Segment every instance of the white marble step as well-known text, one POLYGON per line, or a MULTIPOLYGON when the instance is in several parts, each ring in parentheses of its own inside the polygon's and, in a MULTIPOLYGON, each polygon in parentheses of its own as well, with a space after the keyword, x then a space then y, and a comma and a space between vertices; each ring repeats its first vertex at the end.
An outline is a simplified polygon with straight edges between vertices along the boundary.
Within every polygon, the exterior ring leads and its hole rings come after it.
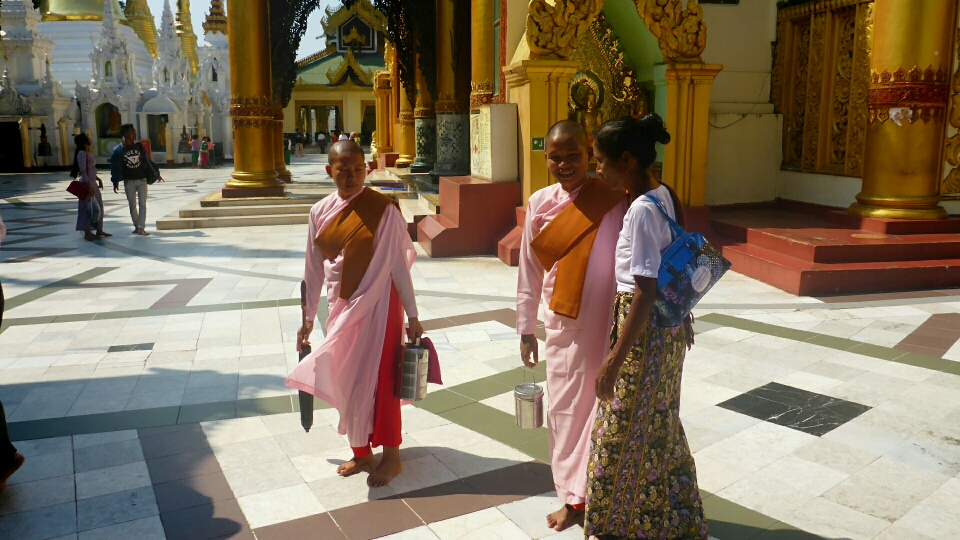
POLYGON ((157 220, 157 230, 172 230, 218 228, 277 225, 296 225, 308 223, 309 213, 300 213, 298 214, 277 214, 242 216, 205 217, 188 218, 168 217, 157 220))
POLYGON ((314 204, 310 203, 302 204, 273 205, 225 206, 213 207, 187 206, 179 211, 179 218, 195 218, 218 217, 275 215, 308 214, 314 204))

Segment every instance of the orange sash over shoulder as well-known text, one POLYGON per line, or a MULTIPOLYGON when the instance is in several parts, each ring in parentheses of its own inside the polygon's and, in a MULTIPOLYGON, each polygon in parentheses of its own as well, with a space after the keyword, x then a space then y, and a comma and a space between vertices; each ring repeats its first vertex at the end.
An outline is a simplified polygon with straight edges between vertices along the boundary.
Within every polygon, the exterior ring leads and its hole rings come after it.
POLYGON ((549 271, 554 264, 558 266, 550 309, 557 314, 574 319, 578 317, 589 258, 599 227, 605 215, 625 199, 625 191, 612 189, 598 179, 590 178, 580 190, 575 200, 558 214, 531 242, 531 247, 545 270, 549 271))
POLYGON ((339 297, 347 301, 357 289, 372 259, 375 235, 384 212, 390 204, 398 204, 393 199, 369 188, 365 189, 351 201, 315 239, 315 244, 327 259, 335 259, 342 251, 344 256, 339 297))

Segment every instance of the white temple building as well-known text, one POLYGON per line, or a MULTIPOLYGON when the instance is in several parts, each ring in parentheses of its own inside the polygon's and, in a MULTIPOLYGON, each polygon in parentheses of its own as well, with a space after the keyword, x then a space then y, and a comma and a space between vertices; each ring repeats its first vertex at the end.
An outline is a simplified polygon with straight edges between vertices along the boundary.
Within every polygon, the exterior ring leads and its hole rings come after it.
POLYGON ((120 125, 131 122, 137 129, 139 139, 148 143, 153 161, 170 165, 190 162, 190 151, 181 143, 195 135, 211 137, 220 156, 232 159, 233 135, 230 118, 229 65, 226 18, 222 0, 212 0, 204 28, 207 42, 198 47, 189 16, 189 0, 176 0, 176 15, 166 0, 158 31, 146 0, 128 0, 124 12, 116 0, 43 0, 39 10, 33 8, 31 0, 5 0, 0 6, 0 47, 5 58, 4 75, 0 80, 0 138, 20 141, 21 153, 12 152, 18 145, 6 145, 0 152, 0 171, 29 169, 38 166, 69 166, 73 155, 73 136, 82 130, 91 137, 99 164, 106 164, 111 151, 121 140, 120 125))

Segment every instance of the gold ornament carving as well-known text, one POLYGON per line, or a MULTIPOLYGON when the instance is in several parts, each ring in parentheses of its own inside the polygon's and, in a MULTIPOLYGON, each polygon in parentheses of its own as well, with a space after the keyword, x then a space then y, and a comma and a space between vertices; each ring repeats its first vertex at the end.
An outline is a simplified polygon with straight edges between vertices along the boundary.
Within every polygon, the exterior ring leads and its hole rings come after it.
POLYGON ((854 70, 854 49, 856 37, 856 10, 842 12, 837 20, 839 31, 838 44, 833 53, 836 66, 834 76, 834 89, 830 138, 829 159, 828 168, 842 172, 846 163, 847 143, 851 94, 851 87, 854 70))
POLYGON ((905 120, 911 123, 920 120, 927 122, 934 118, 941 118, 945 112, 950 92, 946 73, 942 67, 935 71, 930 67, 922 71, 915 66, 906 72, 901 66, 892 73, 886 68, 881 72, 872 71, 868 97, 869 123, 884 122, 890 119, 898 123, 905 120), (896 114, 896 119, 890 116, 896 114))
POLYGON ((374 7, 369 0, 357 0, 348 8, 337 5, 333 11, 330 7, 325 8, 325 13, 321 23, 323 29, 324 35, 330 35, 334 33, 344 24, 355 16, 379 33, 386 34, 387 20, 385 15, 374 7))
POLYGON ((632 68, 628 62, 618 39, 608 25, 602 12, 579 38, 570 59, 578 64, 579 72, 571 79, 568 96, 568 117, 579 121, 592 133, 590 126, 595 120, 615 118, 625 116, 639 116, 647 113, 650 109, 648 97, 641 87, 632 68), (594 95, 596 111, 591 110, 589 95, 594 95))
POLYGON ((348 69, 352 69, 360 83, 364 86, 368 87, 373 85, 373 81, 374 73, 362 67, 357 60, 352 49, 349 49, 343 58, 340 64, 335 68, 331 68, 325 73, 330 84, 335 84, 341 81, 347 74, 348 69))
POLYGON ((774 65, 771 76, 771 102, 773 103, 775 112, 780 114, 783 95, 783 88, 784 72, 788 47, 788 33, 790 26, 787 21, 782 21, 778 23, 777 34, 777 40, 774 54, 775 58, 774 65))
POLYGON ((479 81, 481 82, 475 81, 471 82, 470 107, 471 110, 477 110, 482 106, 492 103, 493 97, 493 82, 489 80, 479 81))
POLYGON ((870 77, 870 61, 873 36, 875 3, 868 3, 857 6, 857 28, 856 41, 853 53, 853 70, 851 74, 848 129, 849 133, 846 144, 845 161, 845 174, 859 177, 862 173, 868 117, 867 100, 870 77))
POLYGON ((862 175, 867 125, 869 121, 870 63, 875 11, 874 0, 816 0, 802 5, 778 10, 778 40, 775 47, 774 65, 771 83, 771 99, 777 112, 783 114, 783 169, 853 176, 862 175))
POLYGON ((656 38, 666 62, 689 62, 700 61, 700 57, 706 45, 707 30, 703 18, 703 11, 696 0, 688 0, 684 10, 682 0, 635 0, 647 27, 656 38))
POLYGON ((850 7, 874 2, 876 0, 819 0, 779 10, 777 17, 778 21, 791 20, 802 18, 807 18, 816 13, 823 13, 831 11, 838 11, 850 7))
POLYGON ((413 111, 400 111, 398 115, 399 124, 412 126, 414 123, 414 115, 413 111))
POLYGON ((240 96, 236 95, 231 97, 232 104, 230 109, 230 113, 234 129, 241 129, 248 128, 259 129, 272 127, 272 124, 275 118, 275 112, 276 108, 270 98, 266 96, 240 96))
POLYGON ((821 105, 823 89, 825 44, 826 14, 815 14, 811 26, 811 35, 808 74, 808 85, 805 118, 809 120, 805 127, 803 145, 802 164, 804 168, 812 170, 817 168, 818 162, 821 105))
POLYGON ((545 0, 531 0, 526 21, 526 35, 532 57, 554 57, 562 59, 569 58, 574 49, 577 39, 587 28, 600 12, 603 6, 602 0, 555 0, 552 5, 545 0))
MULTIPOLYGON (((941 183, 941 195, 948 195, 960 194, 960 65, 957 66, 951 78, 950 95, 947 118, 949 125, 948 129, 955 133, 946 139, 945 148, 945 161, 951 167, 941 183)), ((956 44, 955 63, 960 59, 960 27, 956 34, 956 44)))
POLYGON ((803 142, 805 123, 807 84, 806 85, 809 63, 809 56, 811 28, 808 23, 797 28, 797 43, 796 48, 797 58, 792 79, 786 87, 791 89, 790 109, 785 112, 783 141, 784 149, 783 154, 785 168, 800 169, 802 164, 803 142))
POLYGON ((464 112, 464 109, 462 100, 458 100, 455 95, 448 93, 440 93, 437 100, 434 105, 436 114, 455 114, 464 112))
POLYGON ((374 81, 374 86, 376 90, 388 90, 392 89, 392 80, 391 73, 383 71, 380 71, 375 74, 374 81))

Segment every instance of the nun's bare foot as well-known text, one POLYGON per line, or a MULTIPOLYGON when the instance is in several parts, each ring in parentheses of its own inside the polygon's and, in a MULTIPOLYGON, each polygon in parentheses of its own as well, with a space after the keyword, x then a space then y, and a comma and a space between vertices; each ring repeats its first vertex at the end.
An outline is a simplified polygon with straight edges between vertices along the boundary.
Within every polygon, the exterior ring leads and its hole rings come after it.
POLYGON ((346 477, 351 476, 361 472, 370 472, 373 468, 374 456, 371 454, 363 458, 354 458, 347 462, 340 465, 337 469, 338 476, 346 477))
POLYGON ((383 456, 379 464, 373 472, 371 472, 367 480, 368 487, 382 487, 388 485, 402 470, 402 466, 398 447, 384 447, 383 456))
POLYGON ((547 522, 549 527, 559 532, 565 530, 577 524, 583 525, 584 512, 574 510, 570 505, 564 505, 561 509, 553 513, 547 515, 547 522))

